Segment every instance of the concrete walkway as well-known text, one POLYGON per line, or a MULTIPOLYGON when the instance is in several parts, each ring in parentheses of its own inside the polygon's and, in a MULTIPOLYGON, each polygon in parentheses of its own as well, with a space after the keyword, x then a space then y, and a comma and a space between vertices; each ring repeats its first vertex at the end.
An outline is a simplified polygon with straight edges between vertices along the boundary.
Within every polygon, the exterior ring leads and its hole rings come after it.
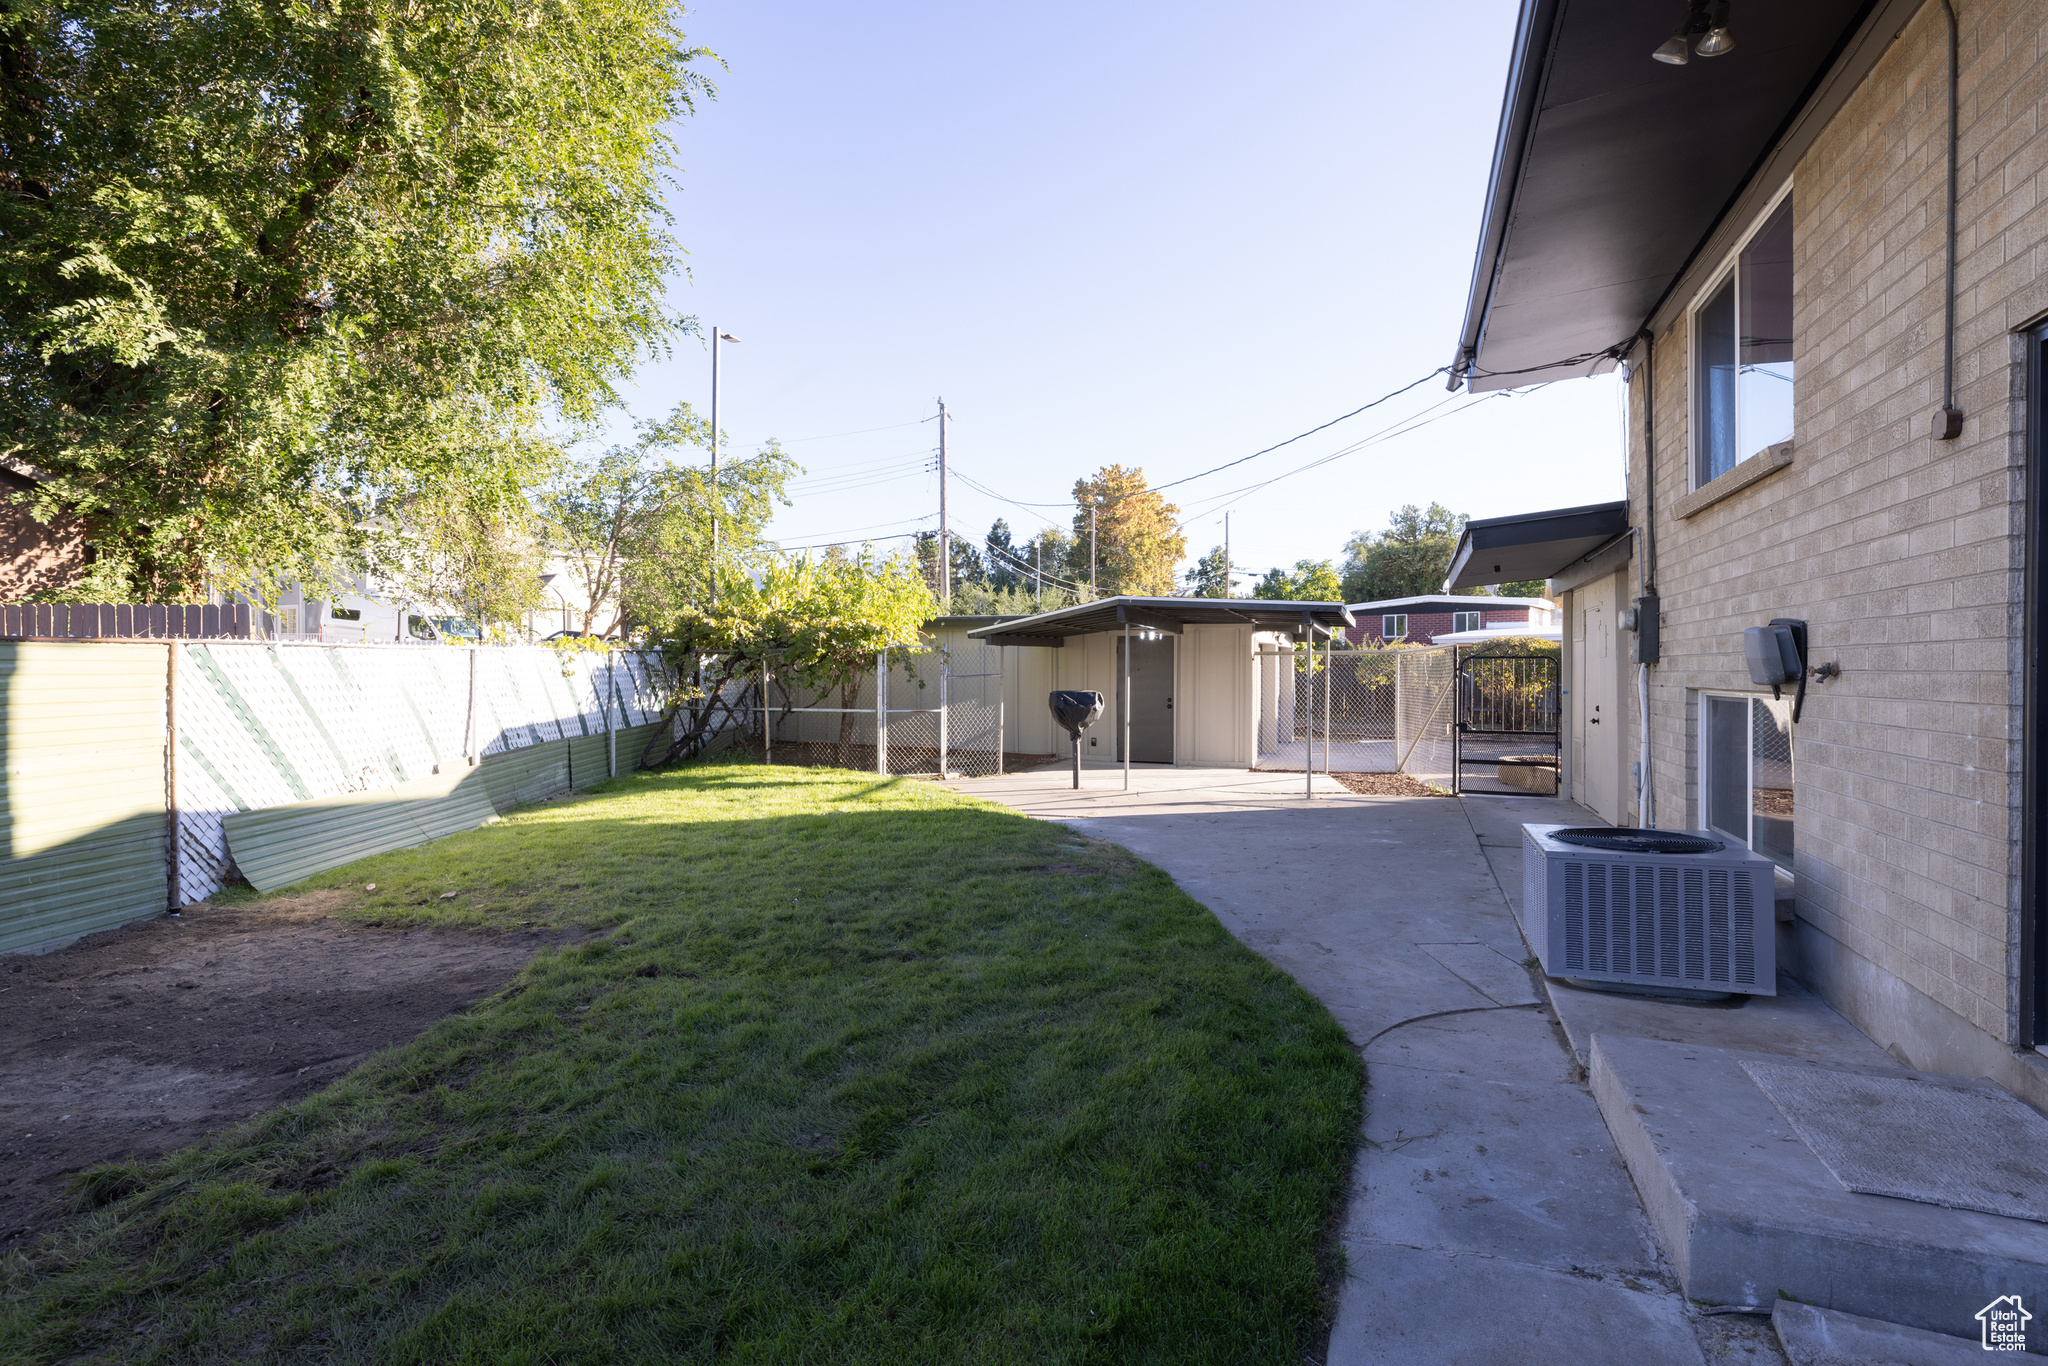
MULTIPOLYGON (((1692 1314, 1661 1261, 1635 1190, 1531 971, 1526 948, 1465 802, 1455 799, 1365 797, 1322 786, 1313 801, 1301 796, 1301 777, 1230 770, 1138 769, 1126 794, 1120 769, 1087 768, 1078 795, 1063 770, 959 781, 957 788, 1122 845, 1167 871, 1241 940, 1289 973, 1330 1009, 1365 1056, 1370 1084, 1364 1138, 1343 1233, 1349 1268, 1330 1344, 1330 1365, 1699 1366, 1712 1362, 1784 1362, 1764 1319, 1692 1314)), ((1595 822, 1584 810, 1554 799, 1472 799, 1490 833, 1523 821, 1595 822)))

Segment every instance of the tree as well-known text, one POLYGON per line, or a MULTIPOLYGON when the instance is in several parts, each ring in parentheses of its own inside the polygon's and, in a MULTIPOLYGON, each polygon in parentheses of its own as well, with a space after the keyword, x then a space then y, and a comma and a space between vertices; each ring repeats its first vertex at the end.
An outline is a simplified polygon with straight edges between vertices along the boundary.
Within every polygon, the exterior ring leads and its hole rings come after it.
MULTIPOLYGON (((631 445, 613 446, 575 465, 541 492, 539 503, 555 547, 583 582, 593 623, 608 606, 614 618, 602 634, 620 635, 630 622, 657 622, 708 593, 710 578, 712 488, 707 467, 679 463, 676 452, 710 445, 709 427, 685 402, 659 422, 636 422, 637 438, 631 445)), ((722 461, 718 484, 720 557, 728 564, 754 565, 765 551, 764 529, 777 503, 788 505, 784 490, 796 467, 772 439, 753 456, 722 461)))
POLYGON ((863 680, 871 676, 881 650, 915 642, 938 607, 919 568, 909 556, 899 555, 871 564, 865 551, 861 557, 805 561, 773 556, 753 575, 722 568, 718 601, 686 604, 657 641, 678 677, 693 677, 705 655, 716 657, 715 671, 705 684, 693 725, 671 745, 670 757, 688 757, 705 734, 727 683, 757 676, 764 665, 772 669, 788 695, 797 690, 841 694, 840 761, 845 764, 863 680))
POLYGON ((1459 536, 1467 519, 1434 502, 1425 511, 1408 504, 1390 516, 1388 529, 1380 534, 1358 531, 1346 544, 1341 589, 1342 600, 1354 602, 1441 594, 1459 536))
POLYGON ((985 539, 987 578, 990 587, 1000 591, 1007 591, 1018 586, 1025 572, 1020 566, 1028 563, 1021 559, 1012 539, 1012 533, 1005 519, 998 518, 992 525, 985 539))
POLYGON ((1215 598, 1230 597, 1229 586, 1226 576, 1226 553, 1223 546, 1219 545, 1198 560, 1195 567, 1187 572, 1185 579, 1192 596, 1215 598))
MULTIPOLYGON (((954 535, 951 539, 951 585, 955 593, 962 588, 983 582, 987 576, 987 570, 980 553, 972 544, 954 535)), ((915 557, 936 597, 941 588, 937 568, 937 550, 938 536, 935 531, 919 532, 915 541, 915 557)))
POLYGON ((1100 595, 1170 595, 1175 585, 1175 568, 1186 552, 1186 543, 1177 526, 1179 509, 1147 486, 1142 468, 1111 465, 1074 484, 1075 581, 1084 587, 1090 583, 1090 512, 1094 512, 1094 582, 1100 595))
POLYGON ((1546 579, 1504 582, 1493 586, 1493 592, 1500 596, 1533 598, 1546 596, 1548 585, 1546 579))
POLYGON ((385 577, 404 601, 456 610, 476 624, 485 639, 494 626, 515 622, 543 605, 544 589, 540 576, 546 555, 536 518, 523 499, 515 497, 492 500, 472 489, 456 485, 419 494, 402 506, 396 534, 383 541, 385 577))
POLYGON ((0 451, 36 468, 39 484, 22 499, 39 520, 81 517, 102 563, 138 598, 178 599, 206 582, 286 577, 321 586, 370 554, 360 528, 461 485, 478 507, 502 507, 537 471, 521 461, 540 425, 554 415, 581 422, 614 400, 613 384, 682 325, 663 311, 665 279, 677 257, 659 198, 675 121, 708 89, 665 4, 650 0, 481 6, 449 0, 334 0, 331 4, 134 5, 112 0, 3 0, 0 16, 0 451))
POLYGON ((1253 597, 1260 599, 1305 602, 1324 602, 1343 601, 1343 589, 1331 561, 1299 560, 1291 573, 1278 568, 1270 569, 1254 589, 1253 597))

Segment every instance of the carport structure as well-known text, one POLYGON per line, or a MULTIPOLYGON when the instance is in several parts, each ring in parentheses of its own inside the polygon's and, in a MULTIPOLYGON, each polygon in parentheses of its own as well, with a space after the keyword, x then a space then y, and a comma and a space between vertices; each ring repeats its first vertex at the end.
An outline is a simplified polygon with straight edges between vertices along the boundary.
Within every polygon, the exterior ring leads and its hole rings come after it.
MULTIPOLYGON (((1261 715, 1281 702, 1270 683, 1262 687, 1259 652, 1283 646, 1312 649, 1319 638, 1327 653, 1336 634, 1356 623, 1342 603, 1120 596, 976 628, 967 637, 993 645, 1055 651, 1044 674, 1049 689, 1097 690, 1109 701, 1104 719, 1128 785, 1132 763, 1247 768, 1255 764, 1261 715)), ((1100 733, 1087 737, 1087 746, 1099 749, 1100 733)))

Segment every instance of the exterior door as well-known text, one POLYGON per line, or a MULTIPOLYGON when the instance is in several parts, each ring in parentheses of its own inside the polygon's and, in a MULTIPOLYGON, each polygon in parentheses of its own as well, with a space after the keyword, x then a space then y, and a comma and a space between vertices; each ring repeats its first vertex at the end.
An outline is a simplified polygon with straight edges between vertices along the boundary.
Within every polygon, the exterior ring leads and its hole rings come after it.
POLYGON ((1584 762, 1574 772, 1578 800, 1606 820, 1619 824, 1621 817, 1619 766, 1623 726, 1619 703, 1614 577, 1610 574, 1584 586, 1576 595, 1583 613, 1577 643, 1580 654, 1574 680, 1574 716, 1584 762))
MULTIPOLYGON (((1174 763, 1174 720, 1173 709, 1175 638, 1164 634, 1147 637, 1135 635, 1129 638, 1131 711, 1129 731, 1132 763, 1174 763)), ((1117 636, 1117 703, 1123 701, 1125 637, 1117 636)), ((1123 726, 1119 724, 1117 732, 1117 759, 1123 760, 1123 726)))

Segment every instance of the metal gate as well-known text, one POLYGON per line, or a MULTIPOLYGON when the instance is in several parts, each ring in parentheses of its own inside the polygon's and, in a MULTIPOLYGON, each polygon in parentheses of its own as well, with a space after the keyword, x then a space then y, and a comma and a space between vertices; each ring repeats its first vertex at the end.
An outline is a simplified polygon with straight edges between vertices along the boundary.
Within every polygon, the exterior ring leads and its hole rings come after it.
POLYGON ((1551 796, 1558 795, 1561 745, 1558 662, 1554 657, 1479 650, 1457 660, 1456 789, 1462 795, 1551 796))

